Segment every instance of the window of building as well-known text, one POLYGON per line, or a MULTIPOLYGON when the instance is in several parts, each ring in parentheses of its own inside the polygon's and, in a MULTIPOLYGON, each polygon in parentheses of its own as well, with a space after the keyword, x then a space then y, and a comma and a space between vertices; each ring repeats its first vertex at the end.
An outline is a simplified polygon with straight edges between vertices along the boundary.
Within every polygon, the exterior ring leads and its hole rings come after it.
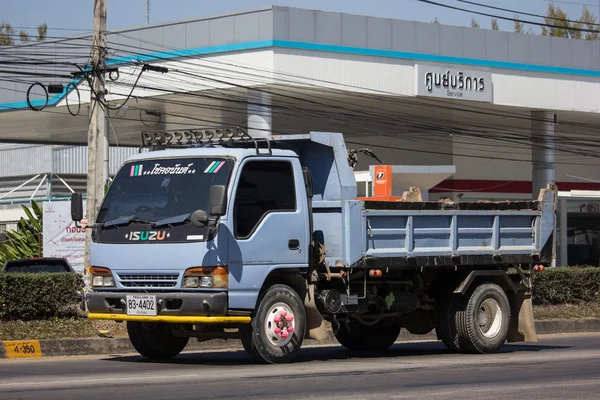
POLYGON ((296 197, 292 163, 284 161, 251 161, 244 166, 239 180, 234 203, 234 221, 235 237, 240 238, 246 238, 250 236, 264 217, 268 214, 274 212, 292 212, 296 210, 296 197))

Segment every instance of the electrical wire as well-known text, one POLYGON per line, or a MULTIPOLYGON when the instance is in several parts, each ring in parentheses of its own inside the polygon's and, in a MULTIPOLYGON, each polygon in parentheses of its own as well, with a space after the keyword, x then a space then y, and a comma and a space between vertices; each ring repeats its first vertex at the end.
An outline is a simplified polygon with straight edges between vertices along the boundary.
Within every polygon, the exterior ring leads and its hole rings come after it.
MULTIPOLYGON (((561 22, 565 22, 578 24, 582 22, 581 21, 566 19, 559 18, 537 14, 513 10, 495 6, 488 5, 480 3, 467 0, 456 0, 456 1, 485 8, 492 9, 500 11, 508 12, 519 15, 525 15, 534 17, 538 18, 542 18, 546 20, 552 20, 561 22)), ((594 23, 584 23, 587 25, 600 26, 600 24, 594 23)), ((564 28, 557 25, 556 28, 564 28)), ((566 29, 572 29, 567 27, 563 27, 566 29)))
MULTIPOLYGON (((417 104, 424 107, 434 107, 437 113, 441 109, 461 110, 473 113, 479 115, 483 113, 490 115, 501 115, 508 118, 516 118, 532 120, 531 117, 520 116, 506 112, 501 113, 497 112, 491 113, 482 107, 472 105, 461 107, 454 105, 449 107, 441 100, 437 101, 429 99, 427 103, 414 98, 410 98, 410 104, 417 104)), ((281 76, 291 77, 295 80, 286 80, 292 83, 299 83, 300 78, 303 85, 308 85, 312 87, 317 87, 314 82, 321 83, 329 85, 333 84, 345 88, 350 88, 355 89, 359 87, 351 85, 334 84, 333 82, 311 78, 310 79, 303 77, 277 72, 276 74, 279 80, 281 76)), ((378 90, 373 90, 373 92, 389 95, 395 95, 396 99, 399 96, 395 93, 378 90)), ((224 65, 233 66, 233 64, 210 60, 206 60, 207 62, 224 65)), ((128 47, 139 49, 148 52, 147 48, 125 45, 128 47)), ((161 45, 144 40, 140 41, 146 43, 159 47, 161 45)), ((186 52, 182 49, 172 48, 162 46, 163 49, 169 49, 186 52)), ((146 56, 146 53, 132 52, 132 54, 146 56)), ((180 60, 179 62, 192 65, 190 61, 180 60)), ((399 104, 403 100, 396 100, 393 98, 390 100, 399 104)), ((262 70, 263 72, 274 73, 273 71, 262 70)), ((122 35, 127 38, 132 38, 126 35, 122 35)), ((218 72, 222 75, 222 69, 218 72)), ((161 56, 156 59, 163 59, 161 56)), ((235 66, 238 67, 237 63, 235 66)))
MULTIPOLYGON (((151 87, 150 89, 152 89, 151 87)), ((343 115, 342 116, 343 118, 343 115)), ((433 127, 432 126, 432 128, 433 128, 433 127)))
POLYGON ((583 6, 600 8, 600 6, 591 4, 576 2, 571 2, 563 0, 542 0, 551 3, 556 3, 574 5, 579 5, 583 6))
POLYGON ((36 82, 30 86, 27 91, 26 97, 26 101, 29 108, 34 111, 42 111, 48 104, 49 99, 48 92, 45 86, 38 82, 36 82), (37 86, 41 87, 43 91, 45 96, 45 100, 44 104, 40 107, 34 107, 31 102, 30 99, 30 94, 32 89, 37 86))
POLYGON ((77 104, 77 112, 75 113, 72 112, 70 106, 68 102, 68 95, 65 98, 65 103, 68 111, 72 116, 76 116, 79 115, 81 108, 81 98, 79 89, 76 85, 71 82, 65 87, 65 92, 68 94, 69 90, 68 91, 69 86, 73 86, 74 89, 77 94, 78 101, 77 104))
POLYGON ((567 28, 550 24, 525 20, 518 19, 496 15, 467 9, 446 4, 444 4, 429 0, 415 0, 420 2, 441 7, 455 10, 474 14, 499 19, 533 25, 544 27, 564 29, 571 31, 592 33, 596 33, 599 31, 590 29, 573 27, 567 28))

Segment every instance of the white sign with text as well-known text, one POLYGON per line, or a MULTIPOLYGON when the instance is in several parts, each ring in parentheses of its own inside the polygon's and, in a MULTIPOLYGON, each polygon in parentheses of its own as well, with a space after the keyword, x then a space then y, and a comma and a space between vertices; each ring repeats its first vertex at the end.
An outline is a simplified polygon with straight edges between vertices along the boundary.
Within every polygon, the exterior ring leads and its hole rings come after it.
MULTIPOLYGON (((43 256, 51 258, 66 258, 76 272, 83 273, 84 269, 85 241, 85 233, 83 229, 77 227, 71 219, 70 201, 62 201, 58 202, 43 202, 43 256)), ((84 203, 84 216, 85 214, 85 201, 84 203)))
POLYGON ((491 76, 490 72, 482 71, 464 70, 460 68, 445 68, 437 66, 421 65, 415 65, 416 81, 416 95, 419 96, 486 102, 492 102, 493 98, 493 90, 491 76))

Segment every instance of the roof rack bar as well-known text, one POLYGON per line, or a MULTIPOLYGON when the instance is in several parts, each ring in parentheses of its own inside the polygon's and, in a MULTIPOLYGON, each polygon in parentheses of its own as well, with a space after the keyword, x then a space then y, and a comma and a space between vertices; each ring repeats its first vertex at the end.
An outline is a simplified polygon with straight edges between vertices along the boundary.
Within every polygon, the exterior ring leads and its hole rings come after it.
POLYGON ((149 148, 150 151, 169 148, 186 148, 207 145, 230 143, 253 143, 257 153, 260 154, 259 141, 264 140, 267 144, 268 151, 270 155, 272 154, 271 145, 269 138, 254 138, 247 133, 243 128, 236 126, 231 127, 212 128, 198 128, 179 130, 157 131, 152 132, 144 131, 141 134, 141 144, 139 152, 144 148, 149 148))

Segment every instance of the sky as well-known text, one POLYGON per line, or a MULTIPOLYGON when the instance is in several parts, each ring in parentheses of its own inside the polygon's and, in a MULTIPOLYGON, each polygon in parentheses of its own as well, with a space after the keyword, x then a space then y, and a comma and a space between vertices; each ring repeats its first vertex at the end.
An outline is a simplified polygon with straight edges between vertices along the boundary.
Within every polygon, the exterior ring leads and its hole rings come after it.
MULTIPOLYGON (((470 26, 472 17, 475 17, 481 28, 490 28, 490 18, 460 11, 451 10, 413 0, 150 0, 150 24, 204 17, 208 16, 276 5, 297 7, 425 22, 432 22, 436 16, 442 24, 464 26, 470 26)), ((92 30, 94 0, 0 0, 3 7, 0 23, 8 23, 17 28, 32 28, 28 31, 33 34, 37 25, 46 22, 49 27, 48 36, 68 36, 79 32, 59 29, 71 29, 92 30)), ((107 27, 109 31, 145 25, 145 0, 107 0, 107 27)), ((471 0, 476 2, 528 13, 545 14, 550 2, 549 0, 471 0)), ((553 2, 566 11, 570 19, 578 19, 585 3, 596 16, 600 9, 600 0, 562 0, 553 2)), ((512 13, 508 13, 482 8, 452 0, 435 0, 436 2, 487 13, 512 17, 512 13)), ((499 20, 500 30, 512 30, 513 22, 499 20)), ((544 20, 523 16, 522 18, 541 22, 544 20)), ((535 32, 539 32, 539 28, 533 27, 535 32)))

